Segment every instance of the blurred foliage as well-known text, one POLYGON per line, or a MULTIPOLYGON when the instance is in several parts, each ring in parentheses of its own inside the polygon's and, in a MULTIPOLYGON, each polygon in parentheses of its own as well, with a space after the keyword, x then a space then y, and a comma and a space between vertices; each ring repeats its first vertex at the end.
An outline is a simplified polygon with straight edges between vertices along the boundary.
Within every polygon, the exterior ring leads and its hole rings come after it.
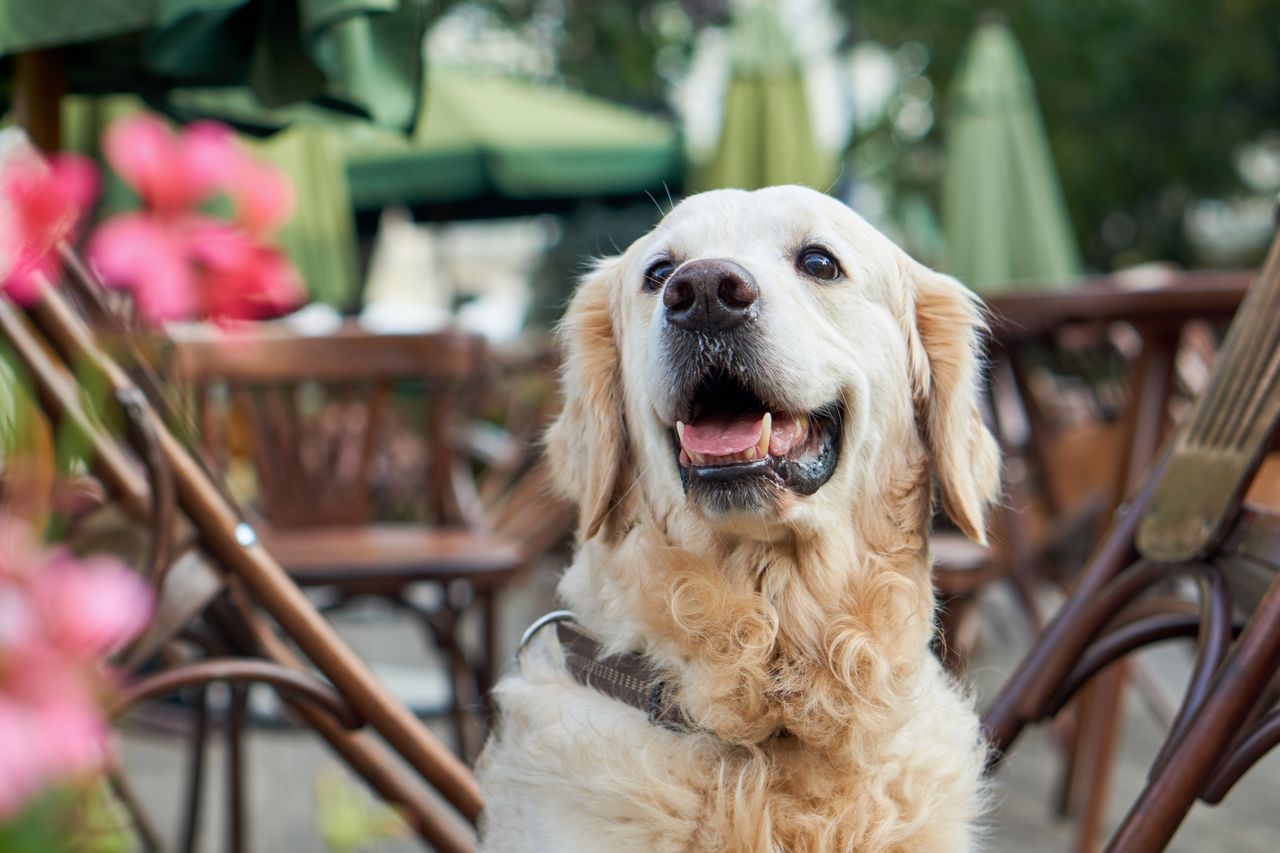
POLYGON ((518 24, 540 15, 558 20, 560 37, 556 46, 559 69, 566 82, 588 92, 620 102, 662 110, 666 108, 665 96, 668 77, 681 71, 687 61, 698 29, 705 25, 723 23, 727 20, 729 0, 441 0, 433 4, 433 14, 441 18, 456 6, 466 4, 486 8, 507 24, 518 24))
POLYGON ((114 795, 105 779, 98 778, 82 786, 51 790, 33 802, 12 820, 0 823, 0 850, 4 853, 129 853, 137 848, 130 824, 130 818, 114 795))
MULTIPOLYGON (((1258 0, 994 0, 985 6, 1003 15, 1022 45, 1032 74, 1082 252, 1091 268, 1109 269, 1119 263, 1164 258, 1187 264, 1195 262, 1183 234, 1182 215, 1188 198, 1227 197, 1246 190, 1235 168, 1236 150, 1280 123, 1280 4, 1258 0)), ((837 4, 852 18, 852 39, 870 38, 892 49, 913 41, 927 47, 937 123, 919 143, 902 147, 896 178, 900 183, 925 185, 935 191, 939 158, 927 153, 942 143, 949 81, 983 8, 965 0, 842 0, 837 4)))
POLYGON ((316 780, 316 800, 319 828, 329 853, 354 853, 376 847, 381 840, 411 837, 409 827, 395 810, 379 801, 375 801, 365 790, 355 787, 338 767, 332 767, 319 774, 316 780))
MULTIPOLYGON (((935 121, 919 139, 893 133, 890 123, 855 130, 851 174, 862 179, 879 173, 896 195, 894 215, 900 220, 903 206, 928 204, 937 211, 949 84, 966 43, 983 14, 1001 14, 1010 25, 1026 55, 1086 265, 1101 270, 1150 259, 1197 262, 1182 225, 1187 201, 1249 193, 1235 166, 1239 148, 1280 127, 1280 4, 1267 0, 973 0, 832 0, 833 7, 850 22, 843 47, 870 40, 893 51, 910 44, 923 59, 935 121)), ((732 0, 440 0, 432 5, 437 17, 466 2, 486 9, 515 26, 539 17, 555 21, 557 66, 565 81, 598 95, 649 108, 663 109, 667 83, 686 68, 698 30, 727 22, 732 0)))

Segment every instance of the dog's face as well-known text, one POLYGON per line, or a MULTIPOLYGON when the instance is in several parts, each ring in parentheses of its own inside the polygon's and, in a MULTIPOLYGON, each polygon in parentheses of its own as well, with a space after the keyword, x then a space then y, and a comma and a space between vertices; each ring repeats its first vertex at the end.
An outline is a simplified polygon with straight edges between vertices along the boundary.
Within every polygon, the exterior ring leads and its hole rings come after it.
POLYGON ((825 195, 797 187, 776 187, 754 192, 718 191, 690 197, 622 255, 604 262, 583 282, 566 316, 565 409, 548 436, 558 480, 582 506, 582 536, 593 536, 623 503, 666 519, 691 514, 707 527, 749 532, 821 526, 865 501, 880 500, 894 468, 931 452, 948 511, 968 534, 982 540, 984 507, 998 488, 997 454, 977 408, 977 336, 981 323, 977 302, 959 283, 921 267, 849 209, 825 195))

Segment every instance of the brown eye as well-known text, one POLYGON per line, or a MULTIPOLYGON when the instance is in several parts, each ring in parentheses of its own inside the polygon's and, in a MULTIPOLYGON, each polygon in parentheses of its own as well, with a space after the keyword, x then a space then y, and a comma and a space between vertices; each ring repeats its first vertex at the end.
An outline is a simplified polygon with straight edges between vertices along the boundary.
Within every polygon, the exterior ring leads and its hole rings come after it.
POLYGON ((654 263, 646 270, 644 286, 647 291, 658 291, 675 270, 675 263, 669 259, 660 259, 654 263))
POLYGON ((828 281, 834 280, 840 277, 841 271, 839 266, 829 253, 822 249, 810 248, 803 251, 798 258, 798 267, 807 274, 819 280, 828 281))

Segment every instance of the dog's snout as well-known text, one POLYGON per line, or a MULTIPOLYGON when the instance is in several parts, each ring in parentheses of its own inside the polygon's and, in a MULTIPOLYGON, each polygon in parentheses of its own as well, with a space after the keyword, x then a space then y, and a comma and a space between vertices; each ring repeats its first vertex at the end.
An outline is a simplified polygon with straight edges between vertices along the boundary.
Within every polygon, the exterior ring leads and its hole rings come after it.
POLYGON ((665 284, 663 297, 667 318, 672 324, 690 331, 707 332, 720 332, 736 327, 750 316, 759 296, 759 289, 750 274, 741 266, 731 261, 720 259, 692 261, 682 266, 665 284))

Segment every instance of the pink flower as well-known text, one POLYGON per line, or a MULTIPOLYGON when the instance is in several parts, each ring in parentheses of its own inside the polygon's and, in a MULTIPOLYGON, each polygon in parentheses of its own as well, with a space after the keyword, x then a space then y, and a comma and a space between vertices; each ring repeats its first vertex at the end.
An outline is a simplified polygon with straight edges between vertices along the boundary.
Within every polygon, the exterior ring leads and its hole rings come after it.
POLYGON ((302 301, 304 291, 295 267, 279 250, 253 238, 245 229, 209 217, 189 216, 168 220, 148 214, 131 214, 115 218, 99 229, 89 246, 90 261, 109 284, 133 290, 138 309, 148 322, 155 323, 198 316, 224 320, 258 320, 282 315, 302 301))
POLYGON ((109 286, 131 290, 142 317, 152 323, 201 317, 223 320, 265 319, 285 313, 303 300, 304 292, 298 273, 280 250, 268 242, 293 211, 293 189, 282 172, 256 160, 236 145, 228 128, 210 123, 195 124, 178 136, 156 118, 142 117, 117 123, 107 132, 106 155, 124 179, 137 190, 148 209, 116 217, 101 227, 89 245, 89 259, 109 286), (233 222, 220 221, 198 211, 197 206, 219 192, 230 198, 235 213, 233 222))
POLYGON ((246 231, 217 221, 202 220, 193 224, 190 234, 190 253, 202 275, 203 313, 207 316, 238 320, 266 319, 285 313, 301 301, 303 290, 300 278, 292 264, 281 251, 252 239, 246 231))
POLYGON ((47 785, 45 763, 40 749, 31 734, 39 728, 39 722, 35 710, 0 693, 0 780, 0 821, 12 818, 47 785))
POLYGON ((145 320, 153 324, 190 318, 197 314, 198 298, 195 272, 189 262, 182 226, 176 221, 167 221, 160 216, 143 213, 129 213, 114 217, 98 229, 89 243, 88 256, 93 267, 109 286, 132 291, 137 309, 145 320))
POLYGON ((36 551, 25 529, 0 517, 0 822, 12 817, 45 788, 97 773, 113 758, 112 734, 101 708, 101 697, 108 684, 102 659, 138 634, 151 616, 151 591, 141 579, 116 559, 103 556, 78 559, 66 551, 36 551))
POLYGON ((104 134, 103 151, 108 161, 123 180, 138 193, 148 208, 161 214, 183 213, 207 200, 226 185, 238 168, 242 156, 236 146, 232 130, 216 122, 198 122, 191 125, 181 134, 177 134, 158 118, 150 114, 140 113, 113 122, 104 134))
POLYGON ((245 156, 233 171, 227 190, 236 210, 236 220, 251 234, 263 239, 271 237, 292 216, 295 200, 293 188, 284 173, 274 168, 258 162, 245 156))
POLYGON ((151 590, 136 573, 114 558, 97 556, 77 560, 69 552, 55 551, 48 554, 42 567, 31 580, 30 592, 44 630, 50 641, 67 656, 86 661, 95 661, 118 650, 123 644, 141 632, 151 616, 151 590))
POLYGON ((74 239, 80 222, 97 194, 98 182, 96 168, 87 158, 63 154, 52 156, 46 164, 35 158, 10 166, 0 178, 0 236, 0 266, 7 266, 3 273, 3 289, 16 300, 27 304, 35 299, 42 283, 56 280, 59 272, 57 249, 61 242, 74 239))

